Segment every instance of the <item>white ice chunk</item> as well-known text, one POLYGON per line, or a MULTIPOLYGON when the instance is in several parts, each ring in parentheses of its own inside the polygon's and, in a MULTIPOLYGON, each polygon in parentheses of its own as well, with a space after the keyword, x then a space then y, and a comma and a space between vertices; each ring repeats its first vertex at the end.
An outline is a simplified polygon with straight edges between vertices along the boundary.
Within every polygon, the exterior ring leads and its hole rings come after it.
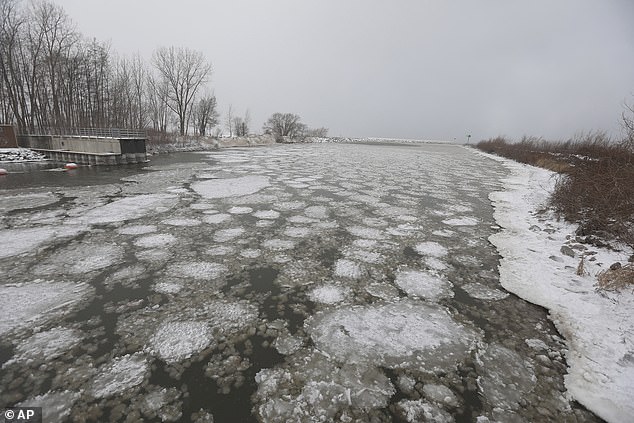
POLYGON ((242 257, 249 258, 258 258, 262 254, 261 250, 257 249, 245 249, 239 252, 242 257))
POLYGON ((469 284, 464 284, 461 288, 467 292, 471 297, 483 300, 500 300, 505 298, 509 296, 509 293, 477 283, 471 283, 469 284))
POLYGON ((345 259, 340 259, 335 263, 334 274, 340 277, 356 279, 360 278, 362 274, 362 270, 359 264, 353 261, 345 259))
POLYGON ((277 239, 269 239, 262 242, 262 247, 272 250, 289 250, 295 248, 295 242, 291 240, 277 239))
POLYGON ((198 261, 200 262, 184 262, 171 265, 168 267, 167 272, 170 276, 179 277, 187 277, 200 280, 211 279, 215 279, 219 277, 227 271, 227 267, 221 264, 210 262, 198 261))
POLYGON ((0 259, 14 256, 31 251, 44 244, 53 240, 58 237, 73 235, 82 231, 78 228, 73 232, 69 233, 68 228, 60 227, 45 227, 43 228, 13 229, 0 230, 0 238, 5 244, 0 250, 0 259))
POLYGON ((216 179, 196 182, 191 185, 191 188, 204 198, 222 198, 247 195, 257 192, 269 185, 269 177, 254 175, 249 175, 236 178, 216 179))
POLYGON ((149 370, 149 366, 146 357, 139 353, 131 355, 127 355, 113 359, 113 360, 99 369, 99 374, 92 383, 91 393, 98 398, 102 398, 114 395, 141 384, 144 380, 149 370))
POLYGON ((17 286, 0 285, 0 297, 5 305, 0 308, 0 336, 16 328, 28 326, 38 321, 61 314, 69 307, 75 304, 92 293, 95 289, 84 283, 58 282, 47 282, 38 281, 17 286))
POLYGON ((231 207, 228 211, 228 213, 233 214, 248 214, 253 212, 253 210, 251 207, 247 207, 233 206, 235 207, 231 207))
POLYGON ((447 280, 435 275, 429 273, 412 270, 399 271, 396 276, 395 283, 410 296, 419 297, 432 301, 437 301, 443 298, 452 298, 454 294, 452 290, 453 284, 447 280))
POLYGON ((273 220, 279 218, 280 214, 280 213, 274 210, 263 210, 253 213, 253 216, 259 219, 268 219, 273 220))
POLYGON ((456 218, 446 219, 441 222, 443 223, 450 226, 475 226, 479 224, 480 222, 477 218, 473 217, 458 217, 460 218, 456 218))
POLYGON ((219 242, 225 242, 230 241, 242 235, 245 231, 242 227, 233 228, 217 230, 214 235, 214 241, 219 242))
POLYGON ((206 323, 195 321, 175 321, 162 323, 149 341, 150 350, 155 353, 161 358, 168 363, 173 363, 181 361, 190 357, 206 348, 212 342, 212 337, 210 329, 206 323))
POLYGON ((397 403, 397 410, 401 412, 405 419, 409 423, 428 422, 441 423, 453 423, 454 421, 453 417, 447 412, 435 405, 425 402, 422 400, 402 400, 397 403))
POLYGON ((155 232, 157 231, 157 227, 154 225, 131 225, 129 226, 125 226, 117 229, 117 233, 125 235, 142 235, 155 232))
POLYGON ((347 290, 340 287, 332 284, 328 284, 316 288, 312 290, 309 294, 309 298, 314 302, 326 304, 333 304, 341 302, 345 299, 347 294, 347 290))
POLYGON ((16 356, 5 364, 3 367, 13 362, 34 360, 43 362, 53 360, 81 342, 82 337, 80 331, 62 327, 57 327, 48 331, 36 333, 26 340, 20 343, 16 348, 16 356))
POLYGON ((382 231, 378 229, 369 227, 359 226, 352 226, 347 229, 351 234, 360 238, 367 239, 372 239, 376 240, 385 239, 382 231))
POLYGON ((324 219, 328 218, 329 212, 328 213, 328 208, 324 206, 309 206, 311 207, 307 207, 304 211, 305 215, 311 218, 318 219, 324 219))
POLYGON ((294 238, 302 238, 307 236, 311 234, 312 230, 311 228, 301 227, 288 227, 283 231, 284 235, 294 238))
POLYGON ((163 224, 173 226, 182 226, 186 227, 197 226, 201 224, 201 221, 197 219, 189 218, 170 218, 172 219, 167 219, 162 221, 163 224))
POLYGON ((154 234, 135 239, 134 243, 137 247, 146 248, 152 248, 163 247, 168 245, 173 244, 177 241, 176 237, 170 234, 154 234))
POLYGON ((448 254, 448 249, 440 244, 436 242, 423 242, 418 244, 414 247, 415 251, 422 255, 427 256, 438 258, 442 258, 448 254))
POLYGON ((222 223, 232 218, 230 214, 220 213, 217 214, 209 215, 205 215, 202 219, 205 223, 210 224, 217 224, 222 223))
POLYGON ((171 207, 179 201, 177 196, 165 194, 150 194, 146 195, 140 195, 116 200, 111 203, 91 209, 82 216, 76 219, 87 224, 94 224, 117 223, 138 218, 155 213, 160 211, 159 207, 171 207))
POLYGON ((46 393, 24 401, 18 404, 19 407, 42 407, 42 422, 59 422, 66 421, 72 410, 73 406, 80 396, 78 392, 67 391, 57 392, 50 391, 46 393))
POLYGON ((319 312, 304 323, 318 349, 325 352, 341 363, 371 363, 388 367, 416 367, 423 365, 428 371, 438 367, 443 368, 454 366, 456 361, 468 354, 479 337, 478 333, 454 321, 445 309, 421 303, 403 301, 391 304, 347 307, 327 312, 319 312))

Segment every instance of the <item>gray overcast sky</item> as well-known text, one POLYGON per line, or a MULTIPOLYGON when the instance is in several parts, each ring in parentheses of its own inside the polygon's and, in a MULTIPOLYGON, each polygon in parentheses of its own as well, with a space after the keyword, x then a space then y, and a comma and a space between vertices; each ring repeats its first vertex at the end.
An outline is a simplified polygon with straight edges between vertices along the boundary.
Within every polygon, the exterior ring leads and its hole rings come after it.
POLYGON ((85 36, 111 41, 113 50, 124 55, 138 52, 148 60, 157 46, 183 46, 202 51, 214 66, 210 85, 224 114, 230 103, 239 115, 249 108, 256 131, 272 112, 297 112, 308 125, 329 127, 331 135, 442 139, 462 139, 470 132, 476 140, 502 134, 517 138, 526 134, 556 139, 570 137, 577 131, 603 129, 614 135, 620 135, 619 120, 624 100, 634 101, 634 0, 454 0, 213 0, 54 0, 64 8, 85 36))

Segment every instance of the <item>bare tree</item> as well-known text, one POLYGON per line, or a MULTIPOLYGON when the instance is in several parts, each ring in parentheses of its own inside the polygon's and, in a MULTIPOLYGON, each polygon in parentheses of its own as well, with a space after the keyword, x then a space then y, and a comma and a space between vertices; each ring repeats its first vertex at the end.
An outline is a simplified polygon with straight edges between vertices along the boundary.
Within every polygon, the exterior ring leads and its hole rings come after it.
POLYGON ((326 138, 328 133, 328 128, 322 127, 318 128, 307 128, 304 133, 305 137, 309 137, 326 138))
POLYGON ((168 95, 169 87, 167 82, 163 79, 158 79, 151 75, 148 75, 147 84, 149 89, 148 96, 148 106, 151 122, 155 131, 164 132, 166 131, 169 118, 169 113, 170 111, 167 106, 168 102, 168 95))
POLYGON ((155 51, 153 58, 153 63, 161 76, 167 83, 169 88, 167 105, 178 117, 180 134, 185 136, 187 128, 186 124, 189 112, 196 94, 202 85, 206 83, 211 73, 211 64, 207 62, 203 53, 185 48, 163 47, 155 51))
POLYGON ((263 126, 263 132, 271 134, 279 141, 284 137, 289 137, 293 138, 302 136, 303 133, 306 127, 301 121, 301 119, 298 115, 289 113, 274 113, 263 126))
POLYGON ((235 131, 236 136, 240 137, 244 137, 248 136, 249 132, 250 120, 250 113, 248 109, 243 117, 236 116, 238 117, 233 118, 233 127, 235 131))
POLYGON ((195 124, 199 135, 204 136, 207 134, 207 129, 213 129, 218 123, 218 119, 219 115, 217 109, 217 102, 214 95, 208 95, 201 98, 198 102, 194 113, 195 117, 195 124))

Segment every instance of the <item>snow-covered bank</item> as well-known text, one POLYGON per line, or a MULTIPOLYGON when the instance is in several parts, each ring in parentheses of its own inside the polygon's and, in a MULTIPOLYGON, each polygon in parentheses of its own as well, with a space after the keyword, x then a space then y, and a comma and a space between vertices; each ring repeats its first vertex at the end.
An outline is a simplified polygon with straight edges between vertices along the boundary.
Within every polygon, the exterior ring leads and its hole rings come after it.
POLYGON ((177 137, 173 142, 167 143, 148 143, 147 148, 149 154, 160 154, 177 152, 208 151, 214 150, 219 148, 240 147, 246 147, 268 145, 275 144, 274 137, 267 135, 260 135, 258 136, 221 138, 203 137, 199 138, 189 137, 177 137))
POLYGON ((39 161, 47 159, 43 154, 33 151, 29 149, 21 148, 0 148, 0 162, 14 162, 35 161, 39 161))
POLYGON ((554 184, 553 172, 493 156, 488 156, 503 162, 512 174, 504 180, 505 191, 491 193, 490 198, 495 208, 494 217, 503 230, 491 236, 490 241, 496 246, 502 257, 500 265, 500 279, 504 288, 531 302, 547 308, 555 325, 566 339, 568 350, 566 357, 570 372, 565 377, 565 385, 573 398, 604 419, 610 422, 634 422, 634 307, 634 291, 626 289, 619 293, 596 292, 596 274, 618 261, 625 264, 633 251, 627 249, 620 253, 591 247, 577 243, 574 234, 576 226, 557 220, 551 212, 537 213, 546 202, 554 184), (576 275, 581 256, 585 256, 583 277, 576 275))

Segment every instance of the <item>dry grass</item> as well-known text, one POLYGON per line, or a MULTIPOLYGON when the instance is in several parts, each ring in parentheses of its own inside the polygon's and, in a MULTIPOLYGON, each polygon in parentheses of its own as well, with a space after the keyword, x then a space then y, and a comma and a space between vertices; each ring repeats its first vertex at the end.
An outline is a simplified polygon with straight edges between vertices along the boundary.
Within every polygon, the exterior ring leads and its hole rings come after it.
POLYGON ((512 143, 501 137, 480 142, 477 147, 487 152, 497 154, 521 162, 550 169, 560 174, 551 199, 551 205, 569 221, 579 224, 578 235, 587 237, 587 242, 592 242, 597 237, 617 240, 634 247, 634 152, 622 144, 614 143, 603 133, 580 134, 577 139, 563 142, 547 142, 542 139, 525 137, 519 142, 512 143))
POLYGON ((634 264, 627 264, 617 269, 607 269, 601 272, 597 275, 598 283, 598 289, 609 291, 618 291, 630 287, 634 287, 634 264))

